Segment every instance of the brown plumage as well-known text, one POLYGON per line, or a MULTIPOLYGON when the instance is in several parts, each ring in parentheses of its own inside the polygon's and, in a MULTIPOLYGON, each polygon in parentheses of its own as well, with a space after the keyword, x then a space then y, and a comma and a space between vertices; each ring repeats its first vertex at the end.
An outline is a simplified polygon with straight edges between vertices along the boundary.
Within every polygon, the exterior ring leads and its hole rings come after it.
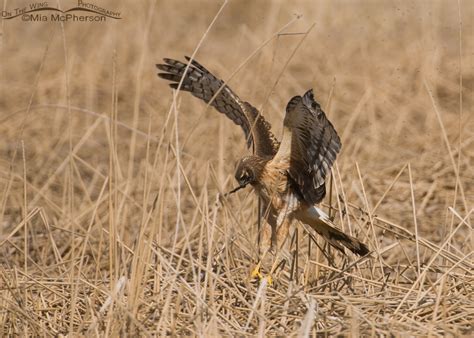
MULTIPOLYGON (((226 115, 236 124, 242 127, 245 134, 248 146, 254 145, 256 155, 263 157, 273 157, 278 149, 279 143, 271 131, 271 126, 258 111, 258 110, 249 103, 241 100, 223 81, 217 78, 195 60, 192 60, 184 78, 183 77, 187 64, 176 60, 165 58, 163 64, 156 64, 157 68, 165 73, 158 73, 161 78, 172 81, 169 85, 174 89, 178 88, 179 82, 183 79, 181 90, 188 91, 193 95, 201 99, 212 106, 218 111, 226 115)), ((184 57, 189 61, 189 57, 184 57)))
POLYGON ((343 253, 344 247, 361 256, 369 253, 368 247, 357 239, 337 229, 326 214, 316 206, 326 195, 325 180, 341 148, 340 138, 318 103, 315 100, 311 89, 302 96, 294 96, 287 105, 281 145, 271 132, 271 126, 257 110, 247 102, 241 100, 224 82, 213 75, 199 63, 186 57, 189 62, 189 69, 187 64, 171 59, 164 59, 164 64, 156 65, 163 73, 157 74, 162 78, 171 81, 170 86, 176 89, 182 81, 181 90, 187 91, 208 103, 227 116, 235 123, 241 126, 245 134, 248 146, 254 145, 254 155, 244 157, 239 161, 235 176, 241 188, 250 184, 262 199, 262 215, 271 227, 271 231, 264 231, 264 243, 269 248, 276 245, 279 249, 287 238, 290 225, 295 219, 307 224, 332 245, 343 253))

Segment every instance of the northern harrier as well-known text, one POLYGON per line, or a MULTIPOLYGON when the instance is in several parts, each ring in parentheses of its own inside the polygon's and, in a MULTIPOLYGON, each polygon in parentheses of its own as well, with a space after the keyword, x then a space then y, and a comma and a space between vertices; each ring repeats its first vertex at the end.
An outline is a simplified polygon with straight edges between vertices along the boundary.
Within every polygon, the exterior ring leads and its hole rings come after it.
POLYGON ((248 147, 254 146, 254 155, 244 157, 239 161, 235 176, 240 189, 250 184, 263 201, 261 213, 272 229, 263 232, 263 243, 268 249, 276 245, 279 250, 288 236, 289 227, 295 219, 307 224, 334 247, 344 253, 344 247, 357 254, 363 256, 370 252, 368 247, 357 239, 335 228, 326 214, 316 206, 326 195, 325 180, 341 147, 340 138, 318 103, 314 99, 312 90, 307 91, 303 96, 295 96, 288 102, 283 123, 283 136, 280 144, 271 132, 271 126, 258 111, 255 107, 239 98, 224 82, 216 77, 196 61, 192 60, 187 70, 187 64, 176 60, 164 58, 164 64, 158 64, 157 68, 163 72, 158 74, 161 78, 171 81, 170 87, 176 89, 181 81, 181 90, 187 91, 208 103, 221 113, 225 114, 236 124, 241 126, 247 139, 248 147))

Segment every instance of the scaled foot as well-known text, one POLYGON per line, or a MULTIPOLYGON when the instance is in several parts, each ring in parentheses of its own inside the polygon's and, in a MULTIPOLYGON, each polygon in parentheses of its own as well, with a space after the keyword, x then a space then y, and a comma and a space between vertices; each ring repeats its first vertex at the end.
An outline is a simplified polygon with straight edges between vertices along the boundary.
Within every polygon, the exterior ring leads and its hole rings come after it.
POLYGON ((261 271, 261 261, 260 261, 251 272, 251 279, 257 279, 261 284, 266 278, 268 286, 269 285, 273 285, 273 279, 271 274, 267 275, 269 276, 264 276, 261 271))

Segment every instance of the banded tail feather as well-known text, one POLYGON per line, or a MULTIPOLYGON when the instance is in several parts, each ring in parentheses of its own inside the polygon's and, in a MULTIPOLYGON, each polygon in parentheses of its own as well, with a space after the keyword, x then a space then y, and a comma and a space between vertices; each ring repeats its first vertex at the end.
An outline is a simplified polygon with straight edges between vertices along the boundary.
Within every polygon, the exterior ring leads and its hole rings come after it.
POLYGON ((334 227, 331 223, 328 216, 323 211, 318 208, 313 206, 298 214, 297 218, 304 223, 308 225, 327 241, 327 242, 340 251, 344 253, 344 247, 345 247, 357 255, 364 256, 370 252, 369 248, 363 243, 356 238, 346 234, 334 227))

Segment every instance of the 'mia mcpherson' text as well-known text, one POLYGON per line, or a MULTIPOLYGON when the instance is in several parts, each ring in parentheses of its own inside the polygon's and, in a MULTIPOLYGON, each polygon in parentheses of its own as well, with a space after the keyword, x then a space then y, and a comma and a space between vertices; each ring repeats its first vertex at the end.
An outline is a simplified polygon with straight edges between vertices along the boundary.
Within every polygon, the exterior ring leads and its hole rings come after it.
POLYGON ((49 21, 54 22, 106 22, 106 16, 102 15, 87 15, 65 14, 53 13, 49 15, 37 14, 30 13, 26 13, 22 15, 22 21, 37 22, 45 22, 49 21))

